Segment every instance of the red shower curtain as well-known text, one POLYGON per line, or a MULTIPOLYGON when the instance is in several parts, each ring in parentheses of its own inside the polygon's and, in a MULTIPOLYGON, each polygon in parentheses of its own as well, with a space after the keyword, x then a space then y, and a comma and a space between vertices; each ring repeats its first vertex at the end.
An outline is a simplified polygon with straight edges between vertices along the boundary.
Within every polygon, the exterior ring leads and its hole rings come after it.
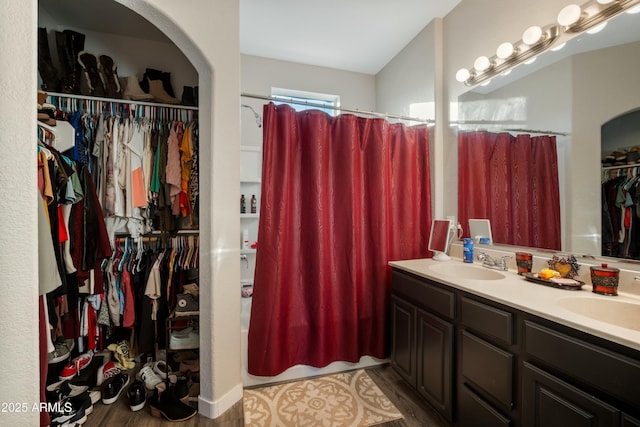
POLYGON ((357 362, 363 354, 381 358, 388 355, 387 337, 390 278, 389 260, 426 257, 431 214, 428 130, 426 126, 412 127, 348 115, 333 117, 316 110, 296 112, 290 106, 267 104, 264 109, 263 170, 259 232, 251 318, 248 336, 248 370, 253 375, 272 376, 298 364, 322 367, 334 361, 357 362))
POLYGON ((507 133, 473 132, 460 132, 458 140, 458 175, 459 179, 458 196, 458 216, 468 237, 468 218, 487 218, 491 220, 493 238, 496 243, 560 250, 561 242, 560 209, 556 141, 554 136, 543 136, 533 137, 526 135, 513 136, 507 133))

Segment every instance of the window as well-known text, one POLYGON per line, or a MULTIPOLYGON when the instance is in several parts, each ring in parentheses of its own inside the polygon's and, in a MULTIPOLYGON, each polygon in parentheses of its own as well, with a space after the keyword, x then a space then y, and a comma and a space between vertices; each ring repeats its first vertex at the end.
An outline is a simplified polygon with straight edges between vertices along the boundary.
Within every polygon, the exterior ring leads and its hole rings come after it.
POLYGON ((337 116, 339 111, 333 108, 323 108, 324 106, 331 107, 339 107, 340 103, 340 97, 336 95, 303 91, 280 88, 272 88, 271 93, 272 97, 282 101, 274 101, 275 104, 288 104, 297 111, 302 111, 312 109, 316 109, 324 112, 332 116, 337 116), (310 105, 305 105, 305 103, 312 104, 310 105))

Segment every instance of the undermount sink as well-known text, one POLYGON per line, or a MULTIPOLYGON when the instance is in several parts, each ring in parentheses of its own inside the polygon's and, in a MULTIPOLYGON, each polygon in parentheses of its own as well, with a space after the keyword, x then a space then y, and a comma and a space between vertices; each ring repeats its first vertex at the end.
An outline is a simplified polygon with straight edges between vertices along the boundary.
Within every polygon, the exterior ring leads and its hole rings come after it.
POLYGON ((452 276, 457 278, 471 280, 497 280, 504 279, 506 276, 502 273, 498 271, 485 268, 479 266, 475 266, 467 264, 463 264, 456 262, 447 262, 440 264, 433 264, 428 267, 432 272, 448 276, 452 276))
POLYGON ((558 301, 559 306, 577 314, 596 320, 629 329, 640 331, 640 300, 638 303, 627 301, 622 301, 615 299, 617 297, 599 297, 601 298, 575 296, 563 298, 558 301))

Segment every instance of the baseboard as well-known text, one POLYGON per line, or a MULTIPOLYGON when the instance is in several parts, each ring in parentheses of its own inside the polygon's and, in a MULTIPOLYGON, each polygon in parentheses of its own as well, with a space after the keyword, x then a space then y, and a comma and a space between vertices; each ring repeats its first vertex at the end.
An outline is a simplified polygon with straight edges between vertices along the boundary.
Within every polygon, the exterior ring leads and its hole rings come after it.
POLYGON ((239 383, 219 399, 215 401, 210 401, 205 399, 201 396, 198 397, 198 411, 202 416, 213 419, 217 418, 228 410, 241 400, 243 395, 243 387, 242 383, 239 383))

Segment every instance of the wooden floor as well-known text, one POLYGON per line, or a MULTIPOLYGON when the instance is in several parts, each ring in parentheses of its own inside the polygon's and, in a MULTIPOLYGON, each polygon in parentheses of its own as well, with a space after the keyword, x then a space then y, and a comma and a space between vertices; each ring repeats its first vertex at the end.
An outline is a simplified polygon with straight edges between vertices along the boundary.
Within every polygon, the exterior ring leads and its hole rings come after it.
MULTIPOLYGON (((412 390, 407 386, 389 364, 365 370, 385 394, 404 415, 404 419, 389 422, 379 425, 385 427, 449 427, 449 424, 445 421, 412 390)), ((94 404, 94 411, 88 418, 86 426, 107 427, 117 426, 154 427, 175 425, 169 421, 151 416, 147 407, 137 412, 132 412, 129 408, 125 392, 123 392, 117 402, 111 405, 105 405, 101 403, 94 404)), ((217 419, 213 420, 199 415, 178 425, 189 427, 195 426, 210 427, 235 427, 244 425, 242 403, 240 402, 217 419)))

